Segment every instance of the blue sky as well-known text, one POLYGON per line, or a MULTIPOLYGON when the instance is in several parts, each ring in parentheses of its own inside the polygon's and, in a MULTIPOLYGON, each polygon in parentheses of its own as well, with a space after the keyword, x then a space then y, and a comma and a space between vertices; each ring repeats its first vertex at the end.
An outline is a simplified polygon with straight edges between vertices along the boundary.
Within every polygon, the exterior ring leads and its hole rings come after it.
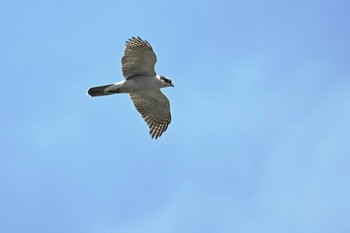
POLYGON ((0 231, 15 233, 60 233, 165 232, 174 233, 323 232, 350 232, 350 149, 349 144, 350 120, 350 2, 337 0, 297 1, 139 1, 0 1, 0 70, 2 89, 0 93, 2 109, 0 131, 0 231), (125 41, 132 36, 140 36, 151 43, 158 57, 157 72, 172 79, 176 87, 163 90, 170 100, 173 120, 166 133, 158 140, 151 140, 146 126, 127 95, 117 95, 91 99, 85 94, 88 87, 116 82, 122 79, 120 63, 125 41))

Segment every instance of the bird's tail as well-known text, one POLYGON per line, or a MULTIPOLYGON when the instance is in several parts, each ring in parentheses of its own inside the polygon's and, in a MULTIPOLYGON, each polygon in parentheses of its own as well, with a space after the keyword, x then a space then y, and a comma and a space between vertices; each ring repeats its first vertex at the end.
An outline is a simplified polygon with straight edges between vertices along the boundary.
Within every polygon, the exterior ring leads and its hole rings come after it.
POLYGON ((115 84, 108 84, 110 85, 105 85, 101 86, 93 87, 88 90, 88 95, 92 96, 91 97, 101 96, 113 94, 115 93, 111 92, 107 92, 105 91, 106 89, 107 88, 114 85, 115 84))

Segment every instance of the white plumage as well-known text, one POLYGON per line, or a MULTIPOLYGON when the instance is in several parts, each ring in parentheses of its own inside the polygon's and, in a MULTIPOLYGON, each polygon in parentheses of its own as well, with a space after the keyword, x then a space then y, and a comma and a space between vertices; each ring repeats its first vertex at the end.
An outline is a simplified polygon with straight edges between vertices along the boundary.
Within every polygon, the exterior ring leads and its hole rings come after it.
POLYGON ((166 130, 171 121, 170 106, 169 101, 165 95, 160 90, 160 88, 169 87, 173 87, 172 81, 164 76, 159 76, 155 71, 155 66, 157 59, 152 47, 147 41, 142 39, 139 37, 133 37, 126 42, 126 47, 123 58, 121 59, 123 75, 125 79, 117 83, 101 86, 93 87, 88 90, 88 94, 93 97, 121 93, 129 93, 134 105, 141 115, 149 127, 151 137, 156 139, 162 135, 166 130))

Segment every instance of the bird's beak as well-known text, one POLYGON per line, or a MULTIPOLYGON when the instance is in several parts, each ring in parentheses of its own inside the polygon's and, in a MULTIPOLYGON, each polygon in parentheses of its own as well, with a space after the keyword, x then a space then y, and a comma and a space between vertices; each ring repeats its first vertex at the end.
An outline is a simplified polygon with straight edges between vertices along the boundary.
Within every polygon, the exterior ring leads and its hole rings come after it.
POLYGON ((173 86, 175 85, 171 84, 172 87, 175 87, 173 86))

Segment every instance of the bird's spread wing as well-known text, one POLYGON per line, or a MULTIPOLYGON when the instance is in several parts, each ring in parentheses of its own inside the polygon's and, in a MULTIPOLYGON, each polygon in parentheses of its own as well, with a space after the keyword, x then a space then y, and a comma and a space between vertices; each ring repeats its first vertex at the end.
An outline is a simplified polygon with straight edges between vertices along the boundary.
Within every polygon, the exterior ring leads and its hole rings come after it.
POLYGON ((123 58, 121 59, 123 76, 127 79, 136 76, 152 76, 156 74, 154 67, 156 63, 157 59, 155 54, 150 44, 146 40, 142 40, 139 36, 138 38, 133 37, 126 42, 126 47, 123 58))
POLYGON ((170 106, 169 101, 165 95, 159 90, 152 90, 152 91, 129 93, 130 96, 137 110, 138 110, 149 127, 151 137, 156 139, 162 135, 166 130, 171 121, 170 106))

